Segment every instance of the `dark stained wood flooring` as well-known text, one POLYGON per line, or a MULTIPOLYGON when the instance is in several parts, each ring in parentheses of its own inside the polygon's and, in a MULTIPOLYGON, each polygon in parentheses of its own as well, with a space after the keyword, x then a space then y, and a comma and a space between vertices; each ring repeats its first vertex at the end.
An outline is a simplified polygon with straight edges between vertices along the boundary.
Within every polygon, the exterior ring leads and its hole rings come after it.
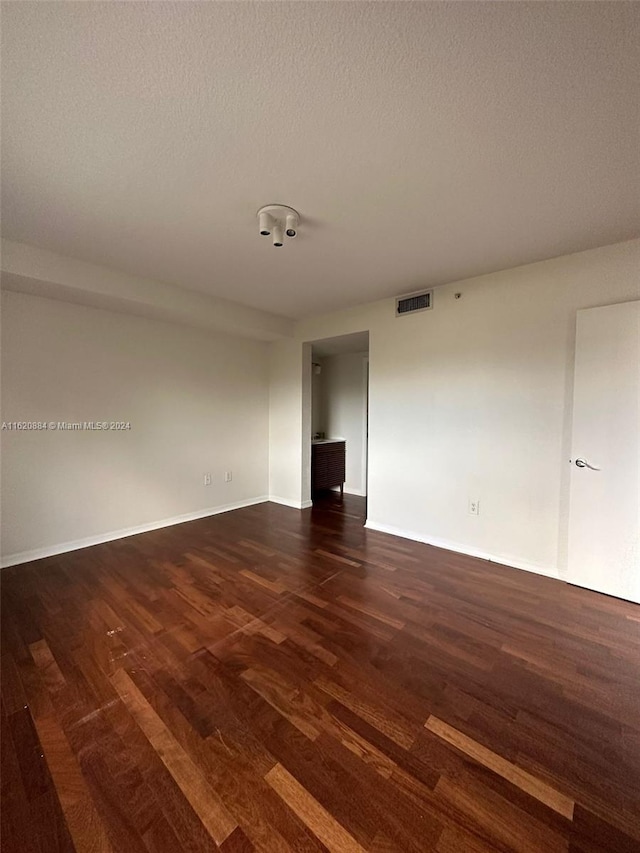
POLYGON ((9 569, 2 572, 2 853, 73 851, 143 853, 284 851, 354 853, 495 853, 499 851, 622 853, 640 850, 640 607, 546 578, 363 529, 364 500, 347 496, 343 506, 330 497, 304 513, 267 503, 9 569))

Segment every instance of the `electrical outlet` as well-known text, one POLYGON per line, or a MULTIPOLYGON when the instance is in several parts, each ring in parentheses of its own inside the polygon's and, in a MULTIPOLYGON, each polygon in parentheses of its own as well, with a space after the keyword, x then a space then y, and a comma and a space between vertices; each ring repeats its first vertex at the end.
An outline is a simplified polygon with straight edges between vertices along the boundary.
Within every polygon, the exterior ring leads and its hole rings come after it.
POLYGON ((228 483, 232 481, 232 472, 230 471, 226 471, 224 475, 224 483, 228 483))
POLYGON ((212 481, 212 478, 210 473, 205 473, 203 477, 204 485, 207 486, 211 485, 212 481))
POLYGON ((475 516, 479 515, 480 504, 479 499, 469 499, 468 506, 468 513, 475 516))

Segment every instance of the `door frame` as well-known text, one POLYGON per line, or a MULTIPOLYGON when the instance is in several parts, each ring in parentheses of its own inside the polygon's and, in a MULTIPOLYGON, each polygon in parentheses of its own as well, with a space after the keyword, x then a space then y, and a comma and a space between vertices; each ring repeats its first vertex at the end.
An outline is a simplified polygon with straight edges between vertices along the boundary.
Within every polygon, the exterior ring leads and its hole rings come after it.
MULTIPOLYGON (((302 508, 307 508, 312 505, 311 494, 311 450, 312 428, 312 353, 314 344, 339 336, 332 335, 324 338, 302 341, 302 391, 301 398, 302 406, 301 421, 302 443, 302 454, 301 458, 302 466, 301 476, 302 494, 302 508)), ((362 492, 364 497, 368 497, 369 479, 369 415, 370 351, 371 329, 365 329, 369 337, 369 350, 362 360, 363 405, 362 414, 362 435, 363 439, 362 460, 362 492)))
POLYGON ((363 428, 362 451, 362 489, 364 497, 368 497, 368 483, 369 479, 368 464, 369 454, 368 450, 369 440, 369 387, 370 357, 368 353, 363 359, 363 428))

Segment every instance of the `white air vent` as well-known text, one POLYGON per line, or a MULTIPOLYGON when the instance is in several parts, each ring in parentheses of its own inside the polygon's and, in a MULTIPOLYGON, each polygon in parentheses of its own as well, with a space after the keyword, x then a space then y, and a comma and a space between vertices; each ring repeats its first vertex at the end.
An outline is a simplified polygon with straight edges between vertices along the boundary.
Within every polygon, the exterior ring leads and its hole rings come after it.
POLYGON ((396 316, 402 316, 408 314, 431 309, 433 306, 433 290, 428 290, 409 294, 396 298, 396 316))

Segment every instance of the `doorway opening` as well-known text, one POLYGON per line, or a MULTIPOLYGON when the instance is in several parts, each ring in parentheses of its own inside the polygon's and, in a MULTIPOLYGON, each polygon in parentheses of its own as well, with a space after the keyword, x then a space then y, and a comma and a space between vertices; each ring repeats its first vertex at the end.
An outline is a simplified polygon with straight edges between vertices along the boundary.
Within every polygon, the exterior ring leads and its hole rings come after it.
POLYGON ((366 500, 368 485, 369 334, 367 330, 357 333, 310 342, 311 378, 309 433, 308 439, 311 445, 309 480, 313 507, 361 515, 366 520, 366 500))

